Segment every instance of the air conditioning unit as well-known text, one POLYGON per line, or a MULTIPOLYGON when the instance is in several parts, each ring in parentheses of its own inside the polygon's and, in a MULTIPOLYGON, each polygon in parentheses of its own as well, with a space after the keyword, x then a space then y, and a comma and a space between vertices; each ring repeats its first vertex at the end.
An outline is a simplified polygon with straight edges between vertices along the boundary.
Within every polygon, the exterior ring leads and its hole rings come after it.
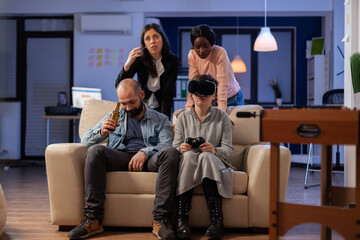
POLYGON ((115 32, 123 34, 131 34, 132 26, 132 20, 130 15, 120 14, 82 14, 80 21, 81 31, 85 33, 86 32, 115 32))

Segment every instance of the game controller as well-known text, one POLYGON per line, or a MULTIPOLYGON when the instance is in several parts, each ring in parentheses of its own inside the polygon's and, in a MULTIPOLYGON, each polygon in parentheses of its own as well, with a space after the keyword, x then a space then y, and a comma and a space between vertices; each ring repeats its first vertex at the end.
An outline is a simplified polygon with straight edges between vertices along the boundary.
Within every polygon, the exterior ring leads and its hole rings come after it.
POLYGON ((201 137, 196 137, 198 138, 186 138, 185 142, 189 144, 194 148, 198 148, 202 143, 205 143, 205 139, 201 137))

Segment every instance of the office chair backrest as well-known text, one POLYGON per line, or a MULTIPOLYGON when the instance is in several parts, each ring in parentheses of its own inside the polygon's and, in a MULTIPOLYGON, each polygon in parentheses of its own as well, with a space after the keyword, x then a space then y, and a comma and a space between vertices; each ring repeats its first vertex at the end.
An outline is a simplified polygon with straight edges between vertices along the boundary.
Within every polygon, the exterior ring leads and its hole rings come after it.
POLYGON ((323 96, 323 100, 322 98, 323 105, 330 104, 344 104, 344 89, 334 89, 329 91, 327 91, 323 96))

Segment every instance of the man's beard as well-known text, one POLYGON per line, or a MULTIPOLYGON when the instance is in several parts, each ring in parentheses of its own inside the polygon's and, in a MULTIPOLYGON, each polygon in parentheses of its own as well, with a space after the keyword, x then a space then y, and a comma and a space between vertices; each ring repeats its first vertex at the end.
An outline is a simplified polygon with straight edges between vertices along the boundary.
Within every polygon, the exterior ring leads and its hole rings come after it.
POLYGON ((142 111, 144 107, 144 104, 141 100, 140 106, 137 108, 131 109, 133 110, 126 111, 129 116, 133 118, 134 118, 140 114, 141 114, 142 111))

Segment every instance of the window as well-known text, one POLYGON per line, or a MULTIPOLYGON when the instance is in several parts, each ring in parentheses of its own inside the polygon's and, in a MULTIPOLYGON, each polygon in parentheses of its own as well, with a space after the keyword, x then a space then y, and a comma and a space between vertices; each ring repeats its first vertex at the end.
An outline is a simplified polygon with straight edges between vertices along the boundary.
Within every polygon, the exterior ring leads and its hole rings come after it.
MULTIPOLYGON (((226 49, 230 62, 236 55, 240 55, 246 65, 247 69, 247 73, 235 73, 235 76, 241 87, 244 94, 245 103, 270 104, 275 104, 275 97, 268 81, 275 78, 278 81, 283 94, 283 103, 288 104, 293 104, 295 99, 294 92, 294 39, 295 27, 272 27, 271 30, 278 43, 278 51, 262 53, 253 51, 253 45, 260 29, 258 28, 238 27, 213 27, 216 34, 216 45, 220 45, 226 49)), ((179 27, 179 47, 180 73, 184 75, 188 74, 188 64, 187 59, 188 53, 192 46, 190 39, 190 35, 191 27, 179 27)))

